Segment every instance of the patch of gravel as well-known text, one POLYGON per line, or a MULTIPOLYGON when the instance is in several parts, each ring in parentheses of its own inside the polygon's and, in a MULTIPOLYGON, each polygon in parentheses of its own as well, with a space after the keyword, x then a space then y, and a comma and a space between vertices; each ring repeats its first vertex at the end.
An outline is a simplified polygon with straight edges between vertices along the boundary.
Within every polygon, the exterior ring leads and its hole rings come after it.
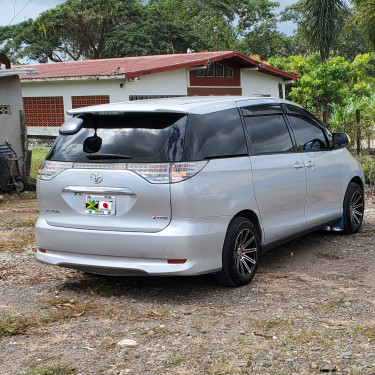
MULTIPOLYGON (((351 236, 319 231, 295 240, 265 254, 257 274, 250 285, 235 290, 218 286, 210 275, 196 277, 166 278, 124 278, 90 276, 75 271, 43 265, 35 261, 34 253, 30 250, 19 254, 0 252, 0 323, 10 318, 27 318, 33 323, 13 336, 0 337, 0 375, 26 374, 28 371, 50 365, 66 364, 76 368, 76 374, 234 374, 291 375, 333 373, 342 374, 375 374, 375 278, 375 201, 370 199, 367 203, 365 221, 361 232, 351 236), (133 345, 117 345, 121 341, 133 345)), ((36 204, 35 199, 23 208, 22 218, 26 217, 25 210, 35 210, 36 204)), ((35 212, 30 212, 31 219, 35 212)))

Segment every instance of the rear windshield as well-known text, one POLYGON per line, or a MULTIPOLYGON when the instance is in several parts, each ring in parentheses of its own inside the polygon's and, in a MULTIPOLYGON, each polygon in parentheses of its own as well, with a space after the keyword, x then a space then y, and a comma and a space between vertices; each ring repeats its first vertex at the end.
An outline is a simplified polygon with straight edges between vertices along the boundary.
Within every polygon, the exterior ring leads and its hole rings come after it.
POLYGON ((182 161, 186 121, 186 114, 164 113, 134 113, 121 115, 93 115, 79 116, 84 119, 82 128, 78 133, 71 135, 59 135, 52 147, 46 159, 54 161, 81 162, 134 162, 175 162, 182 161))

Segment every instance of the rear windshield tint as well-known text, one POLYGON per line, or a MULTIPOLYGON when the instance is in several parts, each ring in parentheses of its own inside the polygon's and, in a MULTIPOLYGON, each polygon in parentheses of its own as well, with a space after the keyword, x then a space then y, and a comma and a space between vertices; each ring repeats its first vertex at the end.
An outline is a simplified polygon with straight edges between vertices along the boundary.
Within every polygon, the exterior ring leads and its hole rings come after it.
POLYGON ((47 156, 47 160, 77 162, 132 162, 157 162, 182 161, 186 120, 186 114, 164 113, 135 113, 122 115, 92 115, 80 116, 84 119, 83 128, 75 135, 59 135, 47 156), (90 137, 99 137, 98 148, 85 153, 84 146, 85 140, 90 137), (120 159, 123 154, 125 159, 120 159))

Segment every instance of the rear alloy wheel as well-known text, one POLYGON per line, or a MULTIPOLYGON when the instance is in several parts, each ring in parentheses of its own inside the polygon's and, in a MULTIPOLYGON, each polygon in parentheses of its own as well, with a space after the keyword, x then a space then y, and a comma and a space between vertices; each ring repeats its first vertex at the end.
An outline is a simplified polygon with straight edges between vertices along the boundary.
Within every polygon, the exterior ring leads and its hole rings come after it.
POLYGON ((357 232, 361 227, 363 219, 364 209, 364 196, 363 191, 360 186, 356 183, 350 182, 347 189, 344 200, 344 204, 343 208, 344 212, 344 232, 348 234, 352 234, 357 232))
POLYGON ((221 285, 234 287, 248 284, 253 278, 259 263, 260 253, 259 236, 257 231, 253 224, 248 219, 241 217, 237 217, 233 219, 228 228, 223 247, 222 262, 222 270, 217 275, 217 280, 221 285))

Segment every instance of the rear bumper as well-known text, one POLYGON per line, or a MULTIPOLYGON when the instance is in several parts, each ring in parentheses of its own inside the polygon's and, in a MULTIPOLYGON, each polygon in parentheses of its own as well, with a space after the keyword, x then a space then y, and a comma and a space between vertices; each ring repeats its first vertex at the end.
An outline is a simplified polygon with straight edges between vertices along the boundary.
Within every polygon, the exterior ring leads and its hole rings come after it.
POLYGON ((50 226, 41 215, 38 220, 36 226, 36 235, 38 248, 44 249, 46 253, 37 252, 36 258, 40 261, 49 264, 71 268, 93 273, 109 275, 194 275, 219 271, 222 266, 222 250, 225 234, 230 220, 228 216, 190 219, 173 219, 168 227, 156 233, 104 231, 69 228, 50 226), (169 259, 187 259, 184 264, 171 264, 166 261, 169 259))

